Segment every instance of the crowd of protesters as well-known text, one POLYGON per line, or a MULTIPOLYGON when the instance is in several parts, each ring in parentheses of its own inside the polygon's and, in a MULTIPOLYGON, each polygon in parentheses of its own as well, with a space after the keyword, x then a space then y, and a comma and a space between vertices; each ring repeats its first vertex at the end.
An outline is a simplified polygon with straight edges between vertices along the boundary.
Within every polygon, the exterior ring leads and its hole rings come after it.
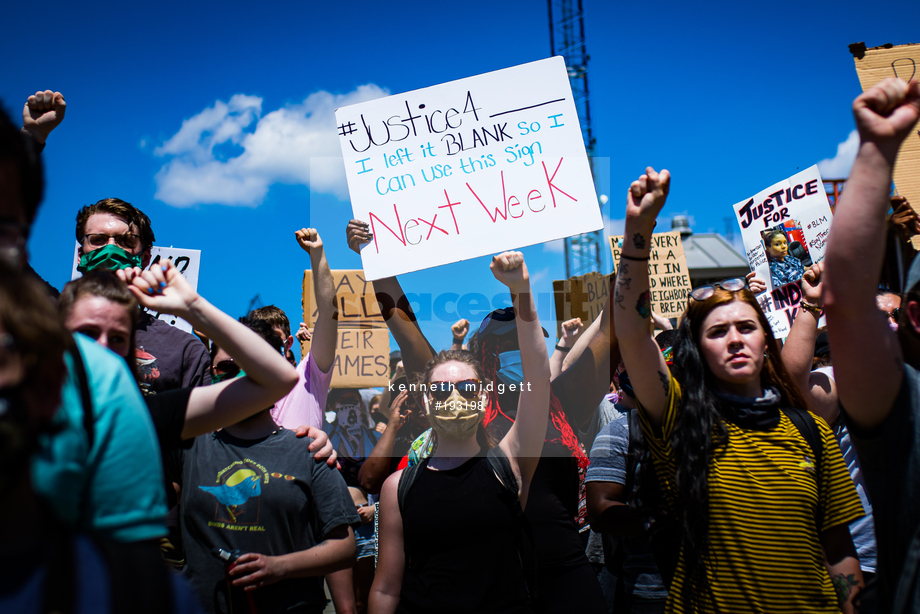
MULTIPOLYGON (((21 128, 0 112, 0 516, 8 530, 1 546, 0 612, 443 613, 920 612, 920 257, 892 284, 891 243, 920 235, 920 220, 903 199, 890 198, 892 170, 900 146, 920 118, 920 84, 890 78, 858 97, 853 106, 861 147, 837 208, 824 260, 810 265, 790 254, 784 234, 768 238, 772 281, 799 283, 803 297, 787 339, 777 341, 757 299, 767 285, 752 275, 693 287, 682 317, 672 321, 651 312, 648 267, 651 234, 670 191, 670 172, 649 167, 628 189, 624 247, 607 303, 595 322, 563 321, 554 352, 549 356, 523 255, 509 251, 492 258, 491 273, 508 288, 510 307, 494 310, 478 325, 462 319, 451 326, 453 345, 438 352, 427 340, 397 277, 374 281, 381 314, 400 349, 391 354, 389 386, 378 389, 330 389, 337 356, 336 289, 323 244, 333 232, 302 227, 293 234, 310 261, 317 311, 315 324, 295 331, 285 312, 271 305, 234 319, 199 295, 169 260, 150 264, 155 237, 150 218, 126 201, 107 197, 75 211, 80 277, 57 291, 30 267, 26 246, 43 194, 42 149, 67 110, 62 94, 45 90, 27 98, 21 128), (193 335, 151 316, 167 312, 191 324, 193 335), (298 364, 291 351, 295 338, 310 345, 298 364)), ((350 220, 343 239, 356 253, 373 238, 365 221, 350 220)))

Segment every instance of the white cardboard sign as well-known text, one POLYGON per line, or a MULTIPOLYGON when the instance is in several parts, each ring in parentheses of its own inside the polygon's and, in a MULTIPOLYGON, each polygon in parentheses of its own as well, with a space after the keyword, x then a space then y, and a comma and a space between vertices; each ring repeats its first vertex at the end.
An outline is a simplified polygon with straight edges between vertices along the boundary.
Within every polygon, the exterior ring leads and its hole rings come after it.
POLYGON ((600 229, 603 223, 564 60, 556 57, 337 109, 336 118, 354 216, 368 223, 375 237, 362 250, 363 267, 369 281, 600 229))
MULTIPOLYGON (((172 260, 179 271, 197 292, 201 254, 201 250, 193 250, 170 247, 153 246, 151 250, 151 263, 147 268, 159 263, 161 259, 172 260)), ((170 314, 150 312, 155 317, 186 332, 193 333, 193 326, 186 321, 170 314)), ((74 257, 72 267, 72 280, 77 279, 83 275, 76 270, 80 259, 79 253, 80 243, 75 241, 74 257)))
POLYGON ((832 215, 817 165, 813 166, 760 192, 753 197, 733 206, 751 269, 767 284, 767 291, 758 296, 759 302, 771 325, 775 338, 784 339, 788 334, 803 296, 800 284, 801 272, 813 264, 823 260, 832 219, 832 215), (781 260, 773 243, 778 237, 777 233, 782 233, 787 247, 787 254, 781 260))

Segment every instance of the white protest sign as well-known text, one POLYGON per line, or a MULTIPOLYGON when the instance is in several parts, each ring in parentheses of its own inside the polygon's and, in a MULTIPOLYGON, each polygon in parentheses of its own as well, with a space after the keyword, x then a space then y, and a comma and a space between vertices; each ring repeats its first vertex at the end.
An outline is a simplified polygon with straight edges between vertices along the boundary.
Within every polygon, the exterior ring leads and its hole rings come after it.
MULTIPOLYGON (((171 260, 179 271, 197 292, 201 254, 200 250, 193 250, 170 247, 153 246, 151 250, 151 261, 147 269, 151 266, 158 265, 161 260, 171 260)), ((169 324, 192 334, 193 330, 192 325, 186 321, 170 314, 149 312, 155 317, 169 324)), ((76 270, 80 259, 79 251, 80 243, 75 241, 74 257, 72 267, 72 280, 77 279, 83 275, 76 270)))
POLYGON ((817 165, 813 166, 760 192, 752 198, 733 205, 751 269, 766 282, 767 291, 757 297, 771 325, 775 336, 781 339, 787 336, 803 296, 800 284, 802 273, 813 264, 822 261, 831 224, 832 215, 817 165))
POLYGON ((374 239, 362 249, 363 268, 369 281, 548 241, 602 228, 601 214, 563 58, 553 58, 337 109, 336 118, 354 216, 368 223, 374 239))

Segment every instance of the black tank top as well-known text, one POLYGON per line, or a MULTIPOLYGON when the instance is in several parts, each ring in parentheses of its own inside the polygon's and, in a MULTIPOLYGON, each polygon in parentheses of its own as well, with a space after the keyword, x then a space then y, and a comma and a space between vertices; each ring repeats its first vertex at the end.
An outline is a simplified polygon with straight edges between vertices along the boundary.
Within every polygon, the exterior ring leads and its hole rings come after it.
POLYGON ((530 614, 527 590, 519 554, 520 530, 513 511, 514 502, 491 470, 486 457, 478 456, 453 469, 436 471, 427 468, 428 460, 423 461, 418 479, 406 495, 403 513, 404 540, 406 564, 398 612, 407 614, 424 613, 530 614))

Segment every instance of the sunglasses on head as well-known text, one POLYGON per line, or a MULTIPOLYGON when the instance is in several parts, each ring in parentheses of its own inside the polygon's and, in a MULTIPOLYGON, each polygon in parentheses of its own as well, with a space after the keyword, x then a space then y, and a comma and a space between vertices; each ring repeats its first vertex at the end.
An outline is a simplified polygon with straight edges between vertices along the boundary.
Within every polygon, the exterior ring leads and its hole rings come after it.
POLYGON ((472 379, 455 382, 448 382, 444 381, 438 382, 431 382, 428 386, 428 394, 436 401, 442 402, 447 400, 451 395, 454 388, 456 388, 459 394, 464 398, 468 400, 472 400, 476 398, 479 393, 481 386, 480 380, 472 379))
POLYGON ((889 318, 896 322, 897 322, 899 318, 900 308, 897 308, 889 312, 882 310, 886 315, 889 318))
POLYGON ((735 292, 744 289, 747 285, 745 278, 732 278, 699 287, 692 290, 689 294, 689 298, 699 301, 705 300, 711 297, 718 287, 730 292, 735 292))
POLYGON ((218 362, 214 366, 214 370, 222 373, 232 378, 239 374, 241 368, 231 359, 218 362))

